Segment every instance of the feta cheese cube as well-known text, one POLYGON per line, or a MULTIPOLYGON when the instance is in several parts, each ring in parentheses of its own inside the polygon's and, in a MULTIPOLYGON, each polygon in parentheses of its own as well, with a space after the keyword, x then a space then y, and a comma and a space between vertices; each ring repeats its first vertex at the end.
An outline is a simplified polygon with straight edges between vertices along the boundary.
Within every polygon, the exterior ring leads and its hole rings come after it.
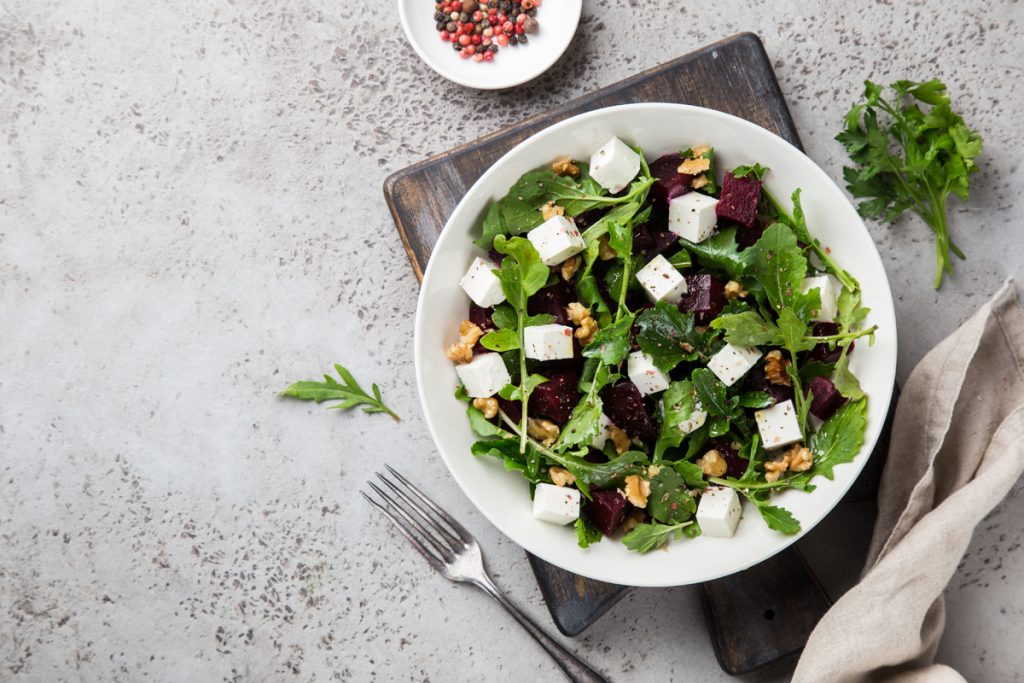
POLYGON ((641 351, 631 352, 628 357, 627 366, 627 373, 630 379, 643 395, 649 395, 666 390, 670 382, 669 376, 656 367, 651 356, 641 351))
POLYGON ((591 157, 589 168, 590 175, 595 181, 612 194, 618 193, 628 185, 636 176, 640 170, 641 164, 640 156, 632 149, 617 137, 613 137, 598 149, 591 157))
POLYGON ((557 324, 546 324, 525 327, 524 332, 525 354, 527 358, 543 361, 573 358, 574 353, 573 340, 573 331, 571 327, 557 324))
POLYGON ((559 487, 551 484, 541 483, 536 486, 533 503, 533 517, 541 521, 559 525, 566 525, 573 522, 579 517, 580 501, 580 492, 576 489, 565 487, 559 487))
POLYGON ((800 441, 802 435, 792 400, 787 400, 765 409, 756 411, 755 418, 764 447, 769 450, 779 448, 800 441))
POLYGON ((679 429, 685 433, 691 433, 702 426, 706 422, 707 414, 706 412, 698 408, 693 411, 689 418, 680 421, 679 425, 679 429))
POLYGON ((489 261, 477 256, 472 263, 469 268, 459 282, 460 286, 477 306, 484 308, 494 307, 506 300, 499 278, 492 272, 496 267, 489 261))
POLYGON ((842 288, 841 284, 830 274, 804 278, 801 289, 804 294, 813 289, 819 289, 821 302, 821 306, 812 318, 813 321, 822 322, 833 322, 838 312, 838 295, 842 288))
POLYGON ((716 486, 706 488, 701 496, 696 514, 696 520, 699 525, 703 536, 729 538, 733 537, 741 516, 742 507, 738 494, 732 488, 716 486))
POLYGON ((597 433, 592 440, 591 446, 599 450, 603 450, 610 436, 611 427, 615 425, 606 415, 602 413, 599 419, 599 428, 597 433))
POLYGON ((699 243, 710 237, 716 227, 717 221, 716 209, 718 200, 698 192, 690 192, 671 199, 669 205, 669 219, 668 224, 669 230, 683 238, 695 243, 699 243))
POLYGON ((652 301, 657 302, 663 300, 677 306, 681 298, 687 291, 687 284, 683 275, 663 256, 659 254, 641 269, 637 272, 636 277, 652 301))
POLYGON ((579 231, 572 220, 563 216, 554 216, 527 233, 527 237, 537 251, 543 263, 549 266, 555 266, 585 249, 585 243, 579 231))
POLYGON ((757 363, 761 356, 761 351, 756 348, 738 347, 727 343, 722 349, 712 356, 708 363, 708 368, 727 386, 731 386, 751 369, 757 363))
POLYGON ((475 356, 470 363, 456 365, 456 372, 468 395, 473 398, 483 398, 492 396, 510 382, 511 378, 501 357, 498 353, 483 353, 475 356))

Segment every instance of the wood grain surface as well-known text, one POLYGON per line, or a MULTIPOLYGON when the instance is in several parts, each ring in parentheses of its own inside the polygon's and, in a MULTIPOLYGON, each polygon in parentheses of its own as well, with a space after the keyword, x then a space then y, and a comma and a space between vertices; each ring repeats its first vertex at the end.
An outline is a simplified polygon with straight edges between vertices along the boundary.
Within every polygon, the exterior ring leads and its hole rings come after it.
MULTIPOLYGON (((698 105, 737 115, 770 130, 799 147, 801 143, 759 37, 744 32, 587 95, 392 174, 384 183, 384 195, 417 276, 420 280, 436 239, 454 208, 475 180, 509 149, 536 132, 560 120, 601 107, 636 102, 672 102, 698 105)), ((771 559, 741 573, 702 586, 701 593, 715 651, 725 671, 741 674, 790 654, 801 647, 830 601, 798 552, 790 548, 771 559), (782 580, 788 585, 786 604, 766 607, 748 597, 768 595, 782 580)), ((627 593, 630 588, 584 579, 527 554, 556 626, 562 633, 574 637, 585 630, 627 593)), ((862 495, 873 495, 869 484, 862 495)))

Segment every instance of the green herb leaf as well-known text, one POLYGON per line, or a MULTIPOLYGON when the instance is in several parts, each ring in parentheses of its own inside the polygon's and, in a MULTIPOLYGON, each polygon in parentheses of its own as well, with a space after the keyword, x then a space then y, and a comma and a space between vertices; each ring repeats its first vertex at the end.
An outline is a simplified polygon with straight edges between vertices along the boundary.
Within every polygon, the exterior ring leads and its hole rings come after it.
POLYGON ((723 330, 727 341, 734 346, 751 347, 766 345, 778 345, 782 343, 780 330, 774 323, 767 320, 758 312, 751 310, 733 314, 724 314, 713 320, 710 325, 713 329, 723 330))
POLYGON ((786 308, 780 312, 777 324, 782 344, 792 354, 813 349, 816 344, 813 340, 807 339, 809 328, 808 323, 801 319, 793 308, 786 308))
POLYGON ((682 477, 688 487, 700 489, 706 488, 707 484, 703 477, 703 472, 700 467, 696 463, 684 460, 672 462, 667 464, 673 467, 682 477))
POLYGON ((696 511, 697 501, 690 491, 684 479, 673 467, 661 467, 657 474, 650 478, 650 492, 647 503, 647 510, 653 519, 663 523, 672 524, 683 522, 690 519, 696 511))
POLYGON ((596 358, 611 366, 617 365, 623 361, 629 353, 631 349, 630 331, 634 320, 634 315, 628 314, 622 316, 619 320, 611 325, 598 329, 590 343, 583 350, 583 356, 590 358, 596 358))
POLYGON ((697 410, 697 402, 695 393, 691 382, 684 380, 671 383, 662 396, 661 404, 662 408, 662 417, 659 436, 655 448, 653 458, 654 462, 659 462, 668 448, 678 447, 687 434, 680 429, 680 423, 691 418, 692 414, 697 410))
POLYGON ((735 178, 753 177, 761 181, 770 169, 767 167, 762 166, 758 163, 751 165, 741 165, 733 169, 732 173, 735 178))
POLYGON ((693 243, 686 240, 680 240, 685 248, 701 266, 708 269, 725 271, 731 279, 739 281, 744 275, 749 259, 749 250, 740 251, 735 238, 737 228, 731 227, 722 230, 700 243, 693 243))
POLYGON ((642 553, 664 547, 670 540, 682 538, 686 527, 695 523, 691 521, 671 525, 657 524, 639 524, 623 537, 622 541, 628 549, 642 553))
POLYGON ((501 303, 494 308, 492 315, 492 320, 495 326, 499 329, 514 329, 518 323, 518 319, 514 308, 509 303, 501 303))
POLYGON ((763 287, 771 305, 777 312, 793 305, 796 299, 801 293, 801 286, 807 270, 807 262, 792 230, 782 223, 775 223, 767 228, 760 238, 750 249, 750 270, 763 287))
POLYGON ((754 498, 749 497, 747 498, 753 502, 769 528, 789 535, 798 533, 801 529, 800 523, 789 511, 784 508, 758 501, 754 498))
POLYGON ((603 536, 600 530, 594 525, 582 517, 578 517, 575 523, 575 530, 579 547, 586 548, 590 545, 601 541, 603 536))
POLYGON ((858 380, 849 369, 849 360, 848 356, 849 346, 843 348, 840 357, 836 363, 832 378, 834 384, 841 395, 849 399, 856 400, 860 399, 864 397, 864 393, 858 380))
POLYGON ((564 450, 568 448, 580 446, 588 446, 599 432, 600 418, 602 411, 602 402, 595 392, 576 405, 569 420, 562 429, 555 447, 556 450, 564 450))
POLYGON ((506 431, 485 418, 482 412, 470 404, 467 408, 467 414, 472 431, 480 436, 487 437, 499 436, 508 438, 511 435, 506 431))
POLYGON ((513 329, 500 329, 485 334, 480 340, 481 345, 488 349, 501 352, 520 348, 519 337, 517 330, 513 329))
POLYGON ((758 409, 770 407, 774 404, 774 399, 768 394, 761 391, 753 391, 740 395, 738 403, 741 407, 758 409))
POLYGON ((292 384, 282 392, 281 396, 303 400, 312 400, 318 403, 326 401, 337 400, 337 404, 330 406, 331 409, 347 410, 360 405, 365 413, 385 413, 393 417, 396 421, 400 420, 399 416, 391 410, 383 403, 379 388, 375 383, 371 385, 372 396, 361 387, 350 372, 340 364, 335 364, 334 368, 341 379, 340 383, 330 375, 324 375, 324 381, 301 381, 292 384))
POLYGON ((727 390, 725 386, 714 374, 711 370, 704 368, 699 368, 694 370, 691 376, 697 399, 704 410, 711 416, 729 417, 732 411, 727 398, 727 390))
POLYGON ((501 438, 477 441, 471 448, 471 453, 475 456, 487 456, 494 457, 502 461, 507 470, 520 472, 526 479, 535 484, 543 481, 538 468, 532 466, 532 461, 539 460, 539 454, 528 444, 526 453, 520 453, 520 443, 518 438, 501 438))
POLYGON ((833 479, 833 469, 836 465, 852 462, 863 444, 866 425, 866 398, 844 404, 832 417, 825 421, 811 439, 811 448, 815 464, 809 472, 808 479, 819 474, 829 479, 833 479))
POLYGON ((655 365, 664 372, 668 372, 684 360, 696 360, 698 356, 697 349, 702 346, 701 336, 695 329, 694 316, 690 313, 682 313, 676 306, 660 300, 654 307, 643 312, 637 320, 637 340, 642 350, 651 356, 655 365))

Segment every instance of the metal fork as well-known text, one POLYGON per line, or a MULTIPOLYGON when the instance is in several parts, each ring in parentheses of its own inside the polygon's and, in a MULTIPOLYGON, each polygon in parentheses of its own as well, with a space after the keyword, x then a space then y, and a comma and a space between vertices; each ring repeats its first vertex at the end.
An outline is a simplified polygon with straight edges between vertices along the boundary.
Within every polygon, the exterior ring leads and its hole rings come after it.
POLYGON ((383 500, 384 505, 362 491, 361 495, 385 515, 434 569, 451 581, 470 583, 479 588, 505 608, 554 660, 570 680, 579 683, 608 683, 604 677, 550 636, 506 598, 493 583, 486 570, 479 544, 465 528, 389 465, 385 465, 393 479, 379 472, 375 474, 390 492, 384 490, 371 481, 366 483, 383 500))

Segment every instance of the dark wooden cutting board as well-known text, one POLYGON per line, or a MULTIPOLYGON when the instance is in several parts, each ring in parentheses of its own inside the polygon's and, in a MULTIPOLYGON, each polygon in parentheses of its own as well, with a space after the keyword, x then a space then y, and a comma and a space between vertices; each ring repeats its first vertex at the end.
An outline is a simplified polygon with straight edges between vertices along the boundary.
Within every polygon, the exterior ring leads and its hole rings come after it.
MULTIPOLYGON (((384 195, 417 276, 420 280, 440 230, 463 195, 485 170, 512 147, 539 130, 570 116, 607 106, 637 102, 670 102, 700 105, 745 118, 800 146, 800 140, 760 39, 751 33, 739 34, 582 97, 392 174, 384 183, 384 195)), ((831 602, 797 551, 791 548, 765 562, 736 575, 702 585, 701 593, 716 654, 723 668, 730 673, 744 673, 798 651, 831 602), (787 600, 778 606, 766 604, 764 597, 784 585, 787 600)), ((630 588, 594 581, 567 572, 527 554, 557 628, 570 637, 583 632, 627 593, 630 588)), ((860 497, 872 497, 877 476, 868 473, 862 480, 860 497)))

